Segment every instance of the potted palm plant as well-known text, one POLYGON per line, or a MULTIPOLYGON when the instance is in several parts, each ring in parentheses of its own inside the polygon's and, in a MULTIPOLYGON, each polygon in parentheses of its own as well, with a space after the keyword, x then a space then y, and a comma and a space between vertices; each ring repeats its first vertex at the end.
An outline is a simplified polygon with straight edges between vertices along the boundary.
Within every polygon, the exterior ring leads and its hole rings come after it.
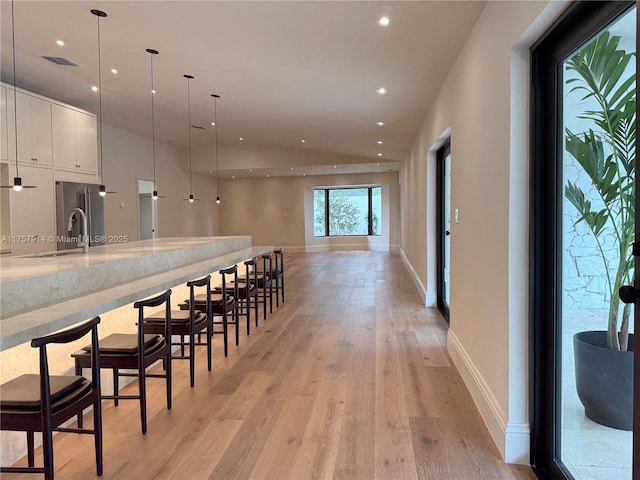
POLYGON ((631 304, 621 304, 619 288, 633 281, 633 261, 631 246, 634 240, 635 194, 636 87, 635 64, 635 52, 630 53, 620 48, 620 37, 604 32, 570 58, 566 65, 571 77, 565 82, 571 92, 579 92, 589 109, 578 116, 590 126, 579 134, 566 129, 566 151, 582 168, 591 182, 566 182, 565 197, 578 210, 576 224, 584 224, 592 235, 604 269, 609 303, 607 330, 578 332, 574 337, 574 347, 577 393, 584 406, 587 417, 599 423, 616 428, 630 430, 632 426, 633 374, 633 334, 629 333, 631 304))

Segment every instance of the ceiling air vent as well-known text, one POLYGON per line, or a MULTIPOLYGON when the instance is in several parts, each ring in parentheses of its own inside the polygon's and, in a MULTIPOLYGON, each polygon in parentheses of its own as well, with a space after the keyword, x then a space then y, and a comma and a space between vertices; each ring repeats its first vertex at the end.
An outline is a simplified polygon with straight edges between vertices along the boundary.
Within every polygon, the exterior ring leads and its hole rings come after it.
POLYGON ((41 58, 43 58, 54 63, 58 65, 69 66, 78 67, 79 65, 73 61, 67 58, 63 57, 42 56, 44 57, 41 58))

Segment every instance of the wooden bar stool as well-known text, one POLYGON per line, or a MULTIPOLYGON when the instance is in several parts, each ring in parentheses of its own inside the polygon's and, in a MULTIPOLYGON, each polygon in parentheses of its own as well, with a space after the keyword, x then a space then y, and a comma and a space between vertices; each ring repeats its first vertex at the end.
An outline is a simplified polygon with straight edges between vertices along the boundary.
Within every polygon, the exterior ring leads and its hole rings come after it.
MULTIPOLYGON (((213 330, 211 334, 223 334, 224 353, 225 357, 228 356, 228 324, 235 325, 235 344, 239 345, 239 316, 238 303, 239 293, 238 288, 237 265, 220 270, 221 280, 221 286, 214 289, 211 295, 211 307, 209 311, 212 319, 213 330), (215 330, 215 325, 221 325, 223 330, 215 330), (214 316, 222 317, 222 320, 215 320, 214 316)), ((200 294, 195 296, 194 301, 195 309, 203 312, 207 312, 207 299, 205 295, 200 294)), ((186 300, 180 305, 180 309, 189 309, 191 304, 190 300, 186 300)))
POLYGON ((285 303, 284 284, 284 248, 280 248, 275 250, 274 249, 275 267, 271 272, 271 280, 275 283, 275 287, 276 307, 279 307, 279 292, 280 292, 283 304, 285 303))
MULTIPOLYGON (((211 275, 186 283, 190 290, 189 310, 172 310, 171 315, 171 334, 179 336, 180 340, 171 344, 180 346, 180 354, 171 356, 175 359, 188 359, 190 364, 190 386, 194 388, 195 380, 195 346, 207 346, 208 371, 212 370, 212 328, 213 330, 211 311, 211 287, 210 283, 211 275), (196 288, 204 289, 206 293, 198 295, 204 295, 206 308, 204 311, 196 310, 194 301, 196 288), (200 341, 200 333, 206 329, 206 338, 204 342, 200 341), (189 346, 189 355, 185 355, 185 345, 189 346), (185 334, 188 338, 188 345, 184 341, 185 334), (198 335, 198 341, 195 340, 198 335)), ((145 334, 164 334, 166 318, 164 314, 160 313, 145 317, 145 323, 144 330, 145 334)))
POLYGON ((267 293, 269 297, 269 310, 272 314, 273 298, 272 280, 269 273, 273 268, 273 254, 271 251, 270 253, 262 255, 263 263, 262 270, 258 270, 252 278, 246 277, 239 277, 238 281, 242 284, 249 282, 254 284, 258 290, 259 294, 261 293, 263 306, 263 319, 267 319, 267 293))
MULTIPOLYGON (((171 340, 172 330, 170 298, 172 290, 168 290, 157 296, 149 299, 136 302, 134 306, 138 311, 137 333, 131 334, 112 334, 101 340, 99 350, 100 367, 113 370, 114 395, 103 395, 102 399, 113 399, 116 406, 119 400, 139 400, 142 431, 143 435, 147 433, 146 386, 146 377, 165 378, 166 386, 167 408, 171 410, 171 340), (165 313, 164 332, 160 334, 144 334, 145 321, 144 308, 161 306, 165 305, 165 313), (118 377, 138 377, 139 395, 119 395, 118 377), (165 365, 165 374, 151 374, 146 372, 146 368, 161 360, 165 365), (119 369, 134 369, 137 373, 121 373, 119 369)), ((71 355, 75 360, 76 374, 80 375, 83 368, 89 368, 93 350, 92 346, 87 346, 71 355)))
POLYGON ((250 318, 251 308, 253 307, 255 311, 255 326, 258 327, 258 290, 256 286, 257 284, 257 262, 255 258, 243 262, 245 269, 245 279, 250 278, 249 282, 242 282, 239 277, 238 282, 239 314, 246 316, 246 321, 247 335, 250 335, 250 318))
POLYGON ((94 319, 64 331, 31 340, 31 347, 39 348, 40 366, 40 374, 28 374, 22 375, 0 386, 0 420, 1 430, 25 431, 27 435, 28 467, 0 467, 0 473, 43 473, 45 480, 54 480, 53 431, 95 435, 95 451, 97 475, 101 476, 103 472, 102 421, 99 356, 95 353, 99 350, 97 326, 100 321, 99 316, 94 319), (91 331, 91 345, 93 353, 89 355, 88 366, 93 370, 90 381, 79 375, 49 375, 47 348, 48 344, 66 344, 84 337, 91 331), (84 409, 93 406, 93 429, 73 428, 57 428, 62 424, 75 416, 81 416, 84 409), (35 467, 34 450, 34 432, 42 432, 44 467, 35 467))

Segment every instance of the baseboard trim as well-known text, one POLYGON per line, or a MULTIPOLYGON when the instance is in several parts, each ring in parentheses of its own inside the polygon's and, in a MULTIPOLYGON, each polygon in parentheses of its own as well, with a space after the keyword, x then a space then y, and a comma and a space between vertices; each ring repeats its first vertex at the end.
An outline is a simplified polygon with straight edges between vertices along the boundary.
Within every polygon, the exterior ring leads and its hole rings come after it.
POLYGON ((425 303, 427 307, 436 307, 437 303, 437 293, 432 291, 428 291, 426 294, 426 298, 425 303))
MULTIPOLYGON (((403 249, 400 247, 399 252, 404 264, 408 271, 414 283, 423 302, 425 306, 431 306, 433 305, 428 303, 428 301, 431 295, 431 291, 429 294, 426 289, 426 288, 420 279, 415 270, 409 261, 403 249)), ((432 303, 435 304, 435 299, 432 303)))
POLYGON ((335 244, 331 245, 327 244, 317 245, 306 245, 302 251, 308 253, 335 251, 351 251, 358 250, 371 251, 394 252, 398 251, 392 245, 386 244, 371 244, 369 245, 357 243, 355 244, 335 244))
MULTIPOLYGON (((495 444, 503 458, 507 461, 505 444, 506 440, 507 423, 506 416, 483 377, 474 364, 454 332, 449 328, 447 336, 447 350, 452 359, 473 399, 476 406, 495 444)), ((511 434, 521 440, 521 433, 514 424, 511 434)))
POLYGON ((506 428, 505 441, 505 448, 504 459, 506 463, 528 465, 531 463, 530 452, 531 433, 529 424, 523 423, 509 423, 506 428))

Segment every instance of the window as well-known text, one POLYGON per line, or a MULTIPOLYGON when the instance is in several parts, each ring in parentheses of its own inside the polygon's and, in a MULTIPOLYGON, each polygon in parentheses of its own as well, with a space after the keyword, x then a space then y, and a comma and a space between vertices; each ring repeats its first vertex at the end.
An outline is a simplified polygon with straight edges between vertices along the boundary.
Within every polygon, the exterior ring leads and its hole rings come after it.
POLYGON ((314 237, 328 236, 373 235, 377 236, 381 235, 381 187, 320 189, 314 189, 314 237))

